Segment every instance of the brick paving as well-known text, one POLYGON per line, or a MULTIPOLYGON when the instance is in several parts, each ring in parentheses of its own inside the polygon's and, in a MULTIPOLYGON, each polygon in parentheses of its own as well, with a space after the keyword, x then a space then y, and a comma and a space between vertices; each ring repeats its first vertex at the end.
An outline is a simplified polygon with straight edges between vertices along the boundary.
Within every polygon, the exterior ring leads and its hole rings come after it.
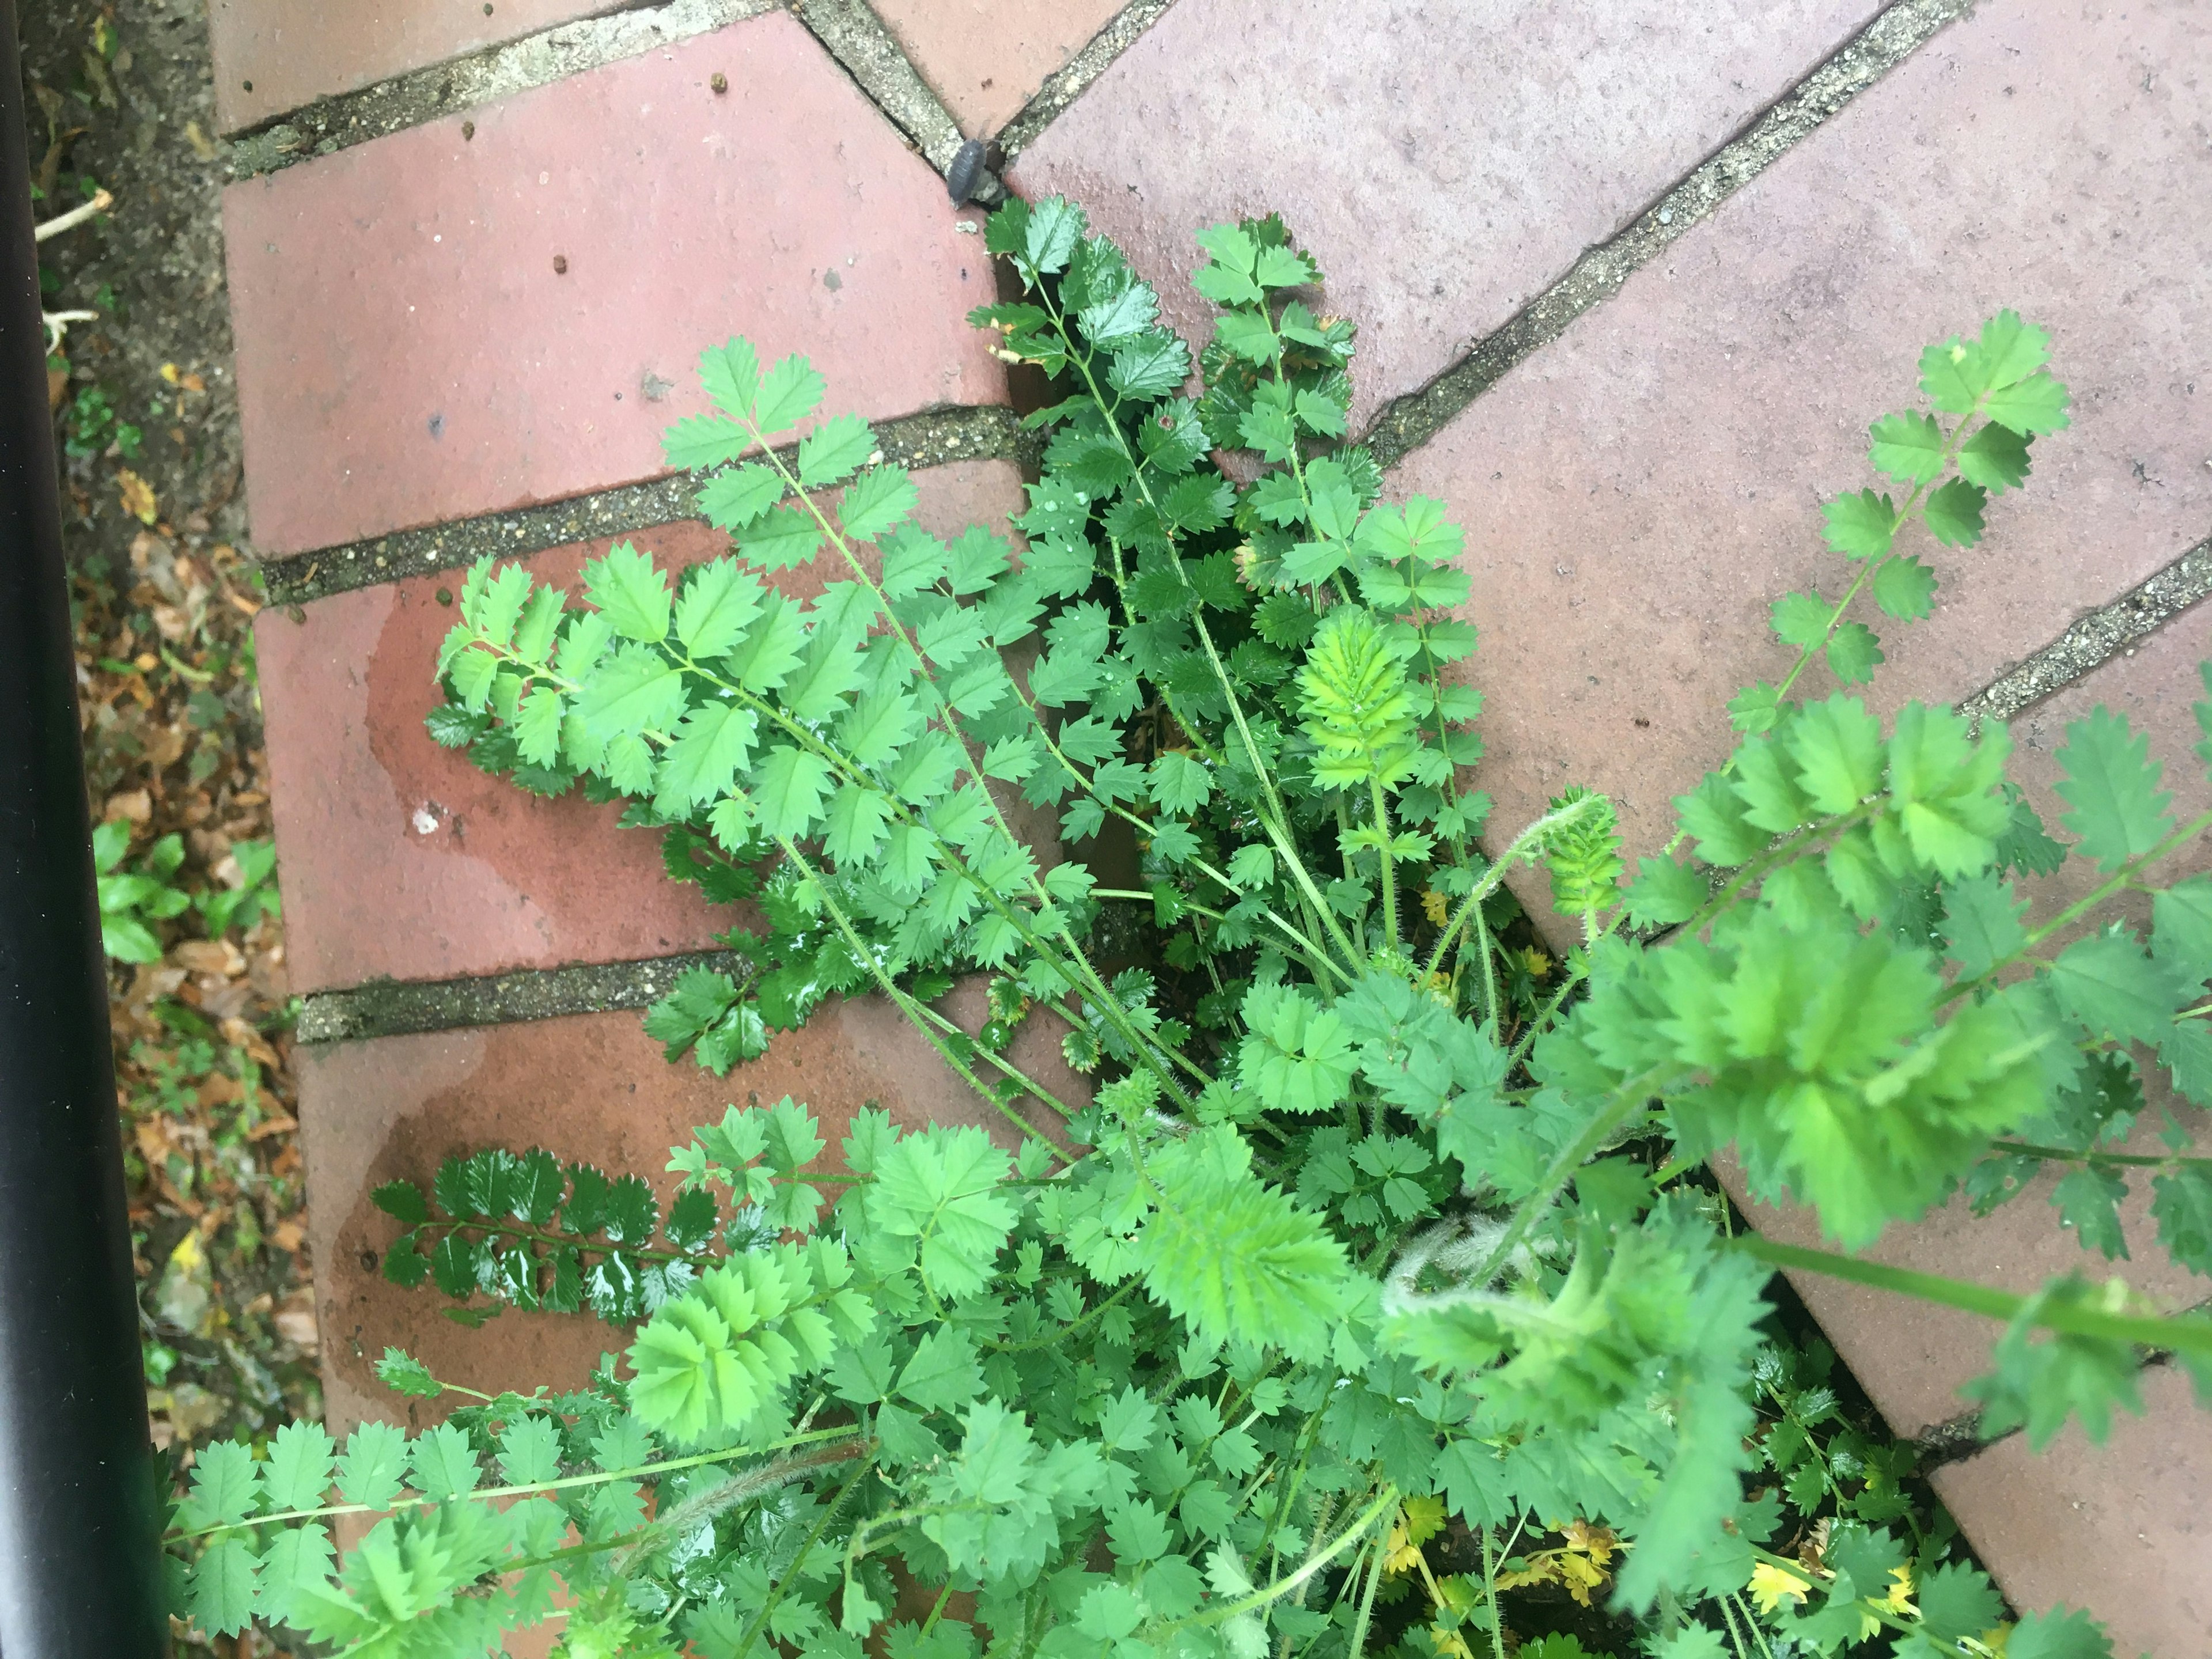
MULTIPOLYGON (((883 419, 1007 399, 1006 378, 963 319, 994 287, 974 225, 942 191, 951 134, 1012 133, 1014 189, 1077 195, 1193 324, 1191 231, 1212 218, 1279 210, 1331 276, 1326 303, 1362 325, 1354 421, 1386 422, 1395 492, 1441 495, 1468 528, 1489 790, 1512 825, 1570 781, 1612 793, 1639 851, 1664 837, 1667 801, 1727 750, 1720 702, 1779 660, 1764 624, 1773 596, 1840 574, 1817 537, 1820 498, 1863 483, 1865 423, 1911 398, 1916 349, 2009 304, 2052 328, 2076 423, 2043 444, 2027 490, 1995 504, 1984 550, 1929 553, 1944 584, 1930 621, 1889 627, 1875 700, 1966 699, 2148 579, 2177 615, 2099 666, 2100 647, 2066 655, 2012 725, 2030 793, 2055 817, 2051 756, 2068 720, 2101 700, 2153 732, 2183 810, 2212 799, 2189 752, 2207 613, 2175 562, 2212 532, 2212 216, 2202 98, 2212 25, 2195 6, 2136 2, 2124 13, 1927 0, 1511 9, 1480 18, 1411 0, 1282 9, 1249 1, 816 0, 731 23, 732 0, 678 0, 623 12, 596 58, 582 0, 319 9, 289 0, 213 0, 225 127, 293 116, 311 131, 351 130, 305 100, 413 75, 366 140, 243 182, 226 203, 254 534, 304 602, 264 613, 258 632, 295 970, 307 994, 637 962, 702 948, 725 925, 663 878, 650 837, 618 836, 608 811, 526 800, 428 744, 429 659, 459 575, 431 566, 507 535, 495 514, 574 497, 588 523, 645 523, 603 493, 659 477, 659 430, 696 403, 689 373, 699 346, 737 332, 816 357, 836 407, 883 419), (410 531, 407 569, 362 582, 380 537, 410 531), (445 67, 502 40, 522 69, 445 67), (318 585, 327 550, 350 592, 318 585)), ((658 1168, 660 1148, 733 1096, 810 1098, 830 1127, 870 1098, 906 1117, 980 1121, 954 1081, 879 1001, 842 1004, 725 1081, 664 1064, 630 1012, 574 1014, 380 1036, 369 1033, 305 1047, 301 1085, 333 1420, 389 1409, 366 1365, 397 1341, 462 1380, 572 1377, 620 1337, 592 1322, 507 1318, 468 1338, 375 1276, 368 1186, 491 1140, 658 1168)), ((2017 1603, 2090 1605, 2127 1655, 2212 1652, 2212 1444, 2174 1371, 2146 1375, 2150 1413, 2092 1454, 2072 1431, 2039 1458, 2016 1437, 1940 1468, 1936 1485, 2017 1603)), ((1992 1332, 1978 1322, 1809 1280, 1799 1288, 1896 1431, 1956 1419, 1992 1332)), ((2075 1266, 2100 1275, 2032 1191, 1986 1222, 1944 1209, 1875 1254, 2024 1287, 2075 1266)), ((1017 497, 1012 461, 964 459, 919 470, 926 520, 1000 515, 1017 497)), ((2132 1284, 2170 1306, 2207 1290, 2157 1254, 2136 1196, 2132 1284)), ((605 544, 567 533, 519 544, 541 573, 564 578, 605 544)), ((700 526, 674 523, 635 538, 681 560, 716 550, 700 526)), ((1809 1237, 1803 1213, 1750 1206, 1762 1229, 1809 1237)))
POLYGON ((225 211, 251 519, 264 557, 614 486, 659 473, 663 428, 704 404, 693 368, 702 346, 744 332, 771 359, 803 346, 829 382, 826 407, 879 418, 940 404, 1003 402, 1004 373, 964 314, 994 295, 980 238, 962 233, 940 183, 791 15, 775 13, 230 188, 225 211))
POLYGON ((999 131, 1121 10, 1120 0, 882 0, 877 9, 881 20, 969 137, 986 137, 999 131))
POLYGON ((356 90, 389 77, 521 37, 570 20, 616 9, 622 0, 497 0, 491 5, 444 0, 380 0, 371 5, 313 0, 208 0, 218 125, 233 133, 283 115, 318 99, 356 90))
POLYGON ((1279 211, 1328 276, 1327 306, 1361 326, 1351 420, 1356 430, 1388 400, 1414 392, 1563 274, 1584 247, 1605 239, 1850 35, 1880 8, 1870 0, 1733 0, 1695 9, 1662 0, 1591 7, 1511 6, 1473 17, 1462 7, 1377 0, 1283 9, 1267 0, 1182 0, 1019 157, 1012 179, 1025 195, 1070 195, 1158 287, 1168 319, 1194 339, 1211 334, 1210 315, 1183 280, 1197 260, 1194 230, 1224 219, 1279 211))

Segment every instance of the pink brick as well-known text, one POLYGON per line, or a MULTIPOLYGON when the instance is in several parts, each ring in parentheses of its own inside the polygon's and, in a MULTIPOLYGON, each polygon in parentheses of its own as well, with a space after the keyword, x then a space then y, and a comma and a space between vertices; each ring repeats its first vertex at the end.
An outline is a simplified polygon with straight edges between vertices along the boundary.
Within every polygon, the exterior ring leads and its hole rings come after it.
POLYGON ((1385 401, 1418 389, 1562 275, 1587 246, 1607 239, 1820 61, 1881 8, 1869 0, 1803 0, 1692 7, 1657 0, 1602 6, 1469 8, 1377 0, 1286 8, 1267 0, 1181 0, 1018 158, 1013 181, 1024 195, 1071 195, 1158 286, 1170 318, 1202 343, 1211 318, 1183 279, 1198 261, 1192 233, 1211 222, 1279 211, 1329 277, 1327 305, 1362 328, 1352 417, 1357 428, 1385 401))
POLYGON ((2212 1512, 2204 1496, 2212 1490, 2212 1437, 2205 1431, 2206 1414, 2179 1368, 2167 1366, 2146 1373, 2142 1391, 2148 1414, 2117 1419, 2108 1443, 2094 1448, 2072 1427, 2039 1455, 2016 1436, 1966 1462, 1936 1471, 1931 1482, 2017 1607, 2044 1611, 2059 1602, 2089 1607, 2107 1627, 2118 1658, 2212 1654, 2212 1512))
MULTIPOLYGON (((617 830, 618 807, 589 805, 577 791, 552 802, 528 795, 432 742, 421 722, 435 701, 435 650, 456 613, 436 595, 459 592, 459 571, 337 594, 306 605, 301 623, 275 609, 261 613, 257 631, 294 986, 305 993, 383 979, 434 979, 572 963, 629 960, 699 948, 741 920, 665 877, 653 834, 617 830)), ((1022 501, 1018 473, 1010 461, 957 463, 915 475, 923 496, 917 520, 940 535, 979 521, 998 527, 1022 501)), ((667 526, 627 538, 672 562, 687 564, 726 550, 727 538, 696 522, 667 526)), ((575 585, 583 562, 611 544, 605 539, 550 550, 524 562, 542 579, 575 585)), ((800 595, 819 590, 822 568, 790 572, 786 588, 800 595)))
POLYGON ((1911 626, 1876 619, 1890 658, 1873 685, 1876 702, 1961 698, 2197 542, 2212 515, 2212 385, 2186 370, 2212 349, 2202 273, 2212 265, 2212 161, 2185 86, 2145 66, 2203 62, 2212 36, 2200 11, 2153 4, 2095 18, 2051 8, 1985 8, 1941 33, 1553 343, 1534 355, 1397 471, 1392 490, 1443 496, 1467 528, 1487 757, 1480 781, 1497 799, 1496 833, 1510 833, 1568 782, 1592 785, 1617 799, 1633 850, 1650 853, 1672 832, 1671 801, 1731 747, 1723 703, 1741 684, 1783 673, 1791 659, 1766 628, 1770 603, 1794 587, 1839 594, 1850 572, 1820 541, 1820 500, 1874 481, 1863 459, 1869 422, 1916 400, 1917 350, 2009 305, 2053 329, 2057 371, 2075 390, 2074 428, 2041 441, 2026 490, 1991 503, 1990 539, 1969 553, 1915 543, 1942 579, 1936 616, 1911 626))
MULTIPOLYGON (((2040 1456, 2017 1435, 1933 1474, 1936 1490, 2009 1600, 2022 1611, 2086 1606, 2111 1629, 2118 1655, 2201 1653, 2208 1608, 2205 1568, 2212 1563, 2212 1437, 2177 1371, 2160 1368, 2143 1376, 2149 1421, 2120 1418, 2109 1446, 2093 1449, 2072 1425, 2040 1456)), ((2176 1266, 2156 1243, 2149 1182, 2138 1171, 2121 1212, 2133 1259, 2112 1261, 2081 1248, 2046 1200, 2057 1176, 2049 1173, 1990 1217, 1978 1220, 1956 1199, 1918 1224, 1893 1229, 1866 1258, 2026 1293, 2069 1271, 2098 1283, 2115 1276, 2168 1312, 2200 1305, 2212 1285, 2176 1266)), ((1957 1389, 1990 1370, 1990 1352, 2002 1328, 1988 1319, 1813 1273, 1790 1273, 1790 1282, 1894 1432, 1905 1437, 1977 1409, 1957 1389)), ((1723 1158, 1716 1170, 1759 1231, 1782 1241, 1826 1249, 1810 1211, 1747 1203, 1739 1168, 1723 1158)), ((2171 1106, 2204 1149, 2212 1120, 2153 1083, 2149 1111, 2126 1147, 2132 1153, 2160 1153, 2160 1109, 2171 1106)))
POLYGON ((742 332, 771 358, 803 350, 829 380, 824 409, 877 417, 1004 398, 1005 374, 964 313, 994 291, 979 238, 959 232, 942 185, 794 19, 778 11, 472 111, 473 138, 453 117, 228 188, 225 212, 251 518, 259 551, 274 556, 632 482, 661 471, 660 433, 672 418, 705 406, 694 372, 700 349, 742 332))
POLYGON ((619 9, 623 0, 499 0, 491 7, 459 0, 210 0, 209 13, 218 125, 227 133, 252 126, 325 96, 356 90, 381 80, 514 40, 562 22, 619 9))
POLYGON ((1121 0, 877 0, 874 9, 933 91, 944 100, 964 134, 973 138, 997 131, 1121 9, 1121 0))
MULTIPOLYGON (((673 1193, 666 1149, 689 1140, 693 1125, 720 1121, 726 1102, 773 1103, 787 1094, 813 1108, 830 1147, 817 1169, 837 1168, 837 1147, 855 1111, 878 1104, 908 1128, 932 1122, 981 1124, 1009 1146, 1019 1133, 942 1063, 886 1000, 867 998, 825 1005, 800 1031, 778 1034, 766 1054, 718 1079, 688 1061, 670 1065, 632 1012, 586 1015, 505 1026, 301 1048, 298 1063, 319 1314, 326 1419, 337 1428, 371 1418, 416 1418, 422 1402, 403 1401, 377 1382, 372 1368, 388 1344, 408 1348, 445 1379, 483 1389, 577 1387, 604 1351, 625 1348, 630 1334, 587 1316, 558 1317, 510 1312, 471 1332, 441 1316, 449 1302, 430 1286, 403 1291, 380 1277, 380 1259, 401 1230, 368 1199, 374 1186, 402 1177, 426 1187, 442 1158, 491 1146, 544 1146, 566 1159, 647 1176, 665 1203, 673 1193)), ((1033 1020, 1018 1033, 1010 1057, 1063 1099, 1080 1099, 1083 1086, 1058 1058, 1056 1032, 1033 1020)), ((981 1024, 980 985, 969 985, 947 1000, 946 1012, 971 1032, 981 1024)), ((1033 1105, 1040 1127, 1054 1127, 1053 1115, 1033 1105)))

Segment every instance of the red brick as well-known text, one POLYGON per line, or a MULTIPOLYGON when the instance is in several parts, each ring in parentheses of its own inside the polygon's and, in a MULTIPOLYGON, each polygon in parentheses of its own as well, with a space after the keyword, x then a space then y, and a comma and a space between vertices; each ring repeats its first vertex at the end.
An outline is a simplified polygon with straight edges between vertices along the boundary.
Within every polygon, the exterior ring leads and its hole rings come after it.
POLYGON ((1869 0, 1805 0, 1690 8, 1661 0, 1610 5, 1459 7, 1372 0, 1287 8, 1267 0, 1181 0, 1018 157, 1012 179, 1024 195, 1071 195, 1159 287, 1168 317, 1202 343, 1212 320, 1183 278, 1197 261, 1194 230, 1218 221, 1279 211, 1329 277, 1327 305, 1361 326, 1352 416, 1356 428, 1388 400, 1418 389, 1567 270, 1584 249, 1615 233, 1881 9, 1869 0))
POLYGON ((1497 799, 1495 833, 1510 834, 1568 782, 1604 789, 1620 803, 1632 850, 1650 853, 1672 833, 1671 801, 1731 747, 1723 703, 1741 684, 1780 675, 1794 658, 1768 632, 1769 605, 1793 587, 1839 594, 1850 570, 1820 542, 1820 500, 1874 481, 1863 457, 1869 422, 1916 400, 1917 350, 2009 305, 2053 329, 2057 369, 2075 390, 2074 427, 2038 442, 2036 471, 2022 493, 1991 503, 1990 540, 1966 553, 1914 539, 1942 581, 1935 617, 1910 626, 1875 618, 1890 658, 1872 687, 1877 702, 1963 697, 2193 544, 2212 519, 2212 389, 2177 369, 2212 349, 2212 322, 2197 298, 2212 258, 2212 160, 2184 93, 2147 65, 2198 62, 2212 40, 2201 12, 2144 4, 2097 19, 2054 8, 1984 8, 1938 36, 1473 405, 1395 473, 1393 491, 1443 496, 1466 526, 1487 753, 1480 781, 1497 799))
POLYGON ((2118 1656, 2212 1654, 2212 1514, 2204 1495, 2212 1490, 2212 1436, 2205 1433, 2205 1414, 2179 1369, 2164 1365, 2142 1379, 2146 1416, 2118 1418, 2108 1444, 2094 1448, 2072 1427, 2038 1455, 2016 1436, 1967 1461, 1936 1471, 1931 1483, 2016 1607, 2043 1611, 2061 1601, 2088 1608, 2106 1626, 2118 1656))
MULTIPOLYGON (((482 1389, 577 1387, 603 1352, 626 1347, 629 1333, 587 1316, 561 1317, 508 1312, 472 1332, 441 1316, 449 1302, 430 1287, 404 1291, 381 1278, 378 1262, 400 1230, 367 1196, 377 1184, 403 1177, 427 1184, 441 1158, 490 1146, 544 1146, 567 1159, 647 1176, 665 1203, 674 1185, 664 1170, 669 1146, 688 1141, 693 1125, 719 1121, 726 1102, 772 1103, 787 1094, 813 1109, 830 1149, 816 1167, 831 1170, 854 1112, 878 1103, 907 1127, 930 1122, 981 1124, 1009 1146, 1019 1133, 950 1071, 885 1000, 872 998, 825 1005, 800 1031, 777 1034, 767 1054, 719 1079, 687 1061, 670 1065, 632 1012, 586 1015, 526 1024, 301 1048, 301 1114, 307 1166, 326 1419, 335 1426, 417 1412, 377 1383, 372 1368, 388 1344, 417 1353, 441 1378, 482 1389)), ((1058 1059, 1056 1034, 1030 1021, 1010 1052, 1017 1065, 1066 1099, 1079 1099, 1082 1085, 1058 1059)), ((948 1012, 971 1031, 981 1024, 980 989, 973 985, 948 1000, 948 1012)))
POLYGON ((562 22, 619 9, 623 0, 499 0, 495 9, 462 0, 382 0, 374 5, 323 0, 209 0, 210 27, 218 125, 226 133, 250 127, 329 95, 356 90, 379 81, 526 35, 562 22))
POLYGON ((770 357, 805 351, 829 380, 824 409, 877 417, 1004 398, 1005 374, 964 313, 994 290, 978 239, 960 232, 941 184, 793 18, 778 11, 472 111, 473 137, 452 117, 228 188, 224 204, 249 503, 258 550, 276 556, 628 483, 661 472, 660 434, 672 419, 705 405, 694 372, 700 349, 742 332, 770 357))
MULTIPOLYGON (((738 920, 665 875, 653 834, 617 830, 618 807, 587 805, 579 791, 553 802, 531 796, 431 741, 422 721, 436 701, 435 650, 455 615, 436 595, 458 592, 459 571, 332 595, 303 607, 304 623, 272 608, 258 618, 257 636, 294 988, 307 993, 384 978, 438 979, 570 963, 629 960, 702 947, 738 920)), ((1022 501, 1018 473, 1010 461, 962 462, 915 474, 921 495, 917 520, 940 534, 980 521, 997 526, 1022 501)), ((674 562, 688 564, 727 550, 727 538, 696 521, 666 526, 626 538, 674 562)), ((524 561, 541 579, 577 585, 583 562, 606 550, 611 538, 551 549, 524 561)), ((818 590, 821 570, 791 572, 784 585, 796 594, 818 590)))
POLYGON ((1059 70, 1121 9, 1121 0, 875 0, 878 16, 969 137, 994 133, 1025 105, 1048 77, 1059 70))

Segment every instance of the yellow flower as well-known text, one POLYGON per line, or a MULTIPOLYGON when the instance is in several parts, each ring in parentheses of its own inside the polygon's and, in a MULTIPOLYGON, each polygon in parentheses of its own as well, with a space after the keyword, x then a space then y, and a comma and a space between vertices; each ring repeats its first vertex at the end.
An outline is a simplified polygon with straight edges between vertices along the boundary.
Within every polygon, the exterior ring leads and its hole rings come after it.
POLYGON ((1892 1569, 1890 1577, 1895 1581, 1882 1601, 1889 1610, 1902 1614, 1913 1615, 1917 1611, 1911 1599, 1914 1585, 1910 1565, 1892 1569))
POLYGON ((1785 1598, 1792 1598, 1800 1602, 1806 1601, 1811 1581, 1786 1568, 1770 1562, 1761 1562, 1754 1566, 1748 1589, 1761 1613, 1772 1614, 1785 1598))

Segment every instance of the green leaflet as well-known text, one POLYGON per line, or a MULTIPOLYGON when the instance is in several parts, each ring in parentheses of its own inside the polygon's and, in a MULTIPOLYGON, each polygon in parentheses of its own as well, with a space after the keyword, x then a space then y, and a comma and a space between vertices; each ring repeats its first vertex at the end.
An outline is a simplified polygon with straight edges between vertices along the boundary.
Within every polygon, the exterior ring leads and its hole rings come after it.
POLYGON ((1279 1109, 1300 1115, 1329 1110, 1344 1094, 1355 1065, 1350 1041, 1337 1014, 1317 1007, 1309 995, 1291 986, 1255 986, 1245 997, 1243 1015, 1248 1031, 1237 1060, 1240 1081, 1262 1100, 1279 1109))
POLYGON ((1219 1341, 1237 1334, 1310 1358, 1329 1350, 1339 1322, 1361 1295, 1340 1244, 1313 1216, 1249 1174, 1249 1153, 1230 1126, 1204 1131, 1152 1158, 1149 1173, 1160 1189, 1161 1205, 1139 1236, 1138 1260, 1152 1292, 1187 1321, 1200 1340, 1219 1341))
POLYGON ((1013 1220, 1013 1211, 995 1189, 1010 1171, 1009 1161, 979 1128, 933 1128, 898 1139, 876 1159, 876 1184, 869 1190, 868 1213, 874 1224, 891 1234, 917 1240, 922 1278, 941 1295, 956 1297, 972 1293, 981 1285, 1013 1220))
POLYGON ((792 1377, 827 1365, 839 1340, 856 1341, 865 1336, 872 1315, 866 1300, 845 1288, 851 1267, 842 1249, 825 1239, 806 1246, 784 1245, 738 1257, 702 1276, 695 1291, 664 1304, 640 1332, 628 1355, 637 1378, 631 1387, 631 1401, 644 1424, 683 1443, 739 1433, 792 1377))

